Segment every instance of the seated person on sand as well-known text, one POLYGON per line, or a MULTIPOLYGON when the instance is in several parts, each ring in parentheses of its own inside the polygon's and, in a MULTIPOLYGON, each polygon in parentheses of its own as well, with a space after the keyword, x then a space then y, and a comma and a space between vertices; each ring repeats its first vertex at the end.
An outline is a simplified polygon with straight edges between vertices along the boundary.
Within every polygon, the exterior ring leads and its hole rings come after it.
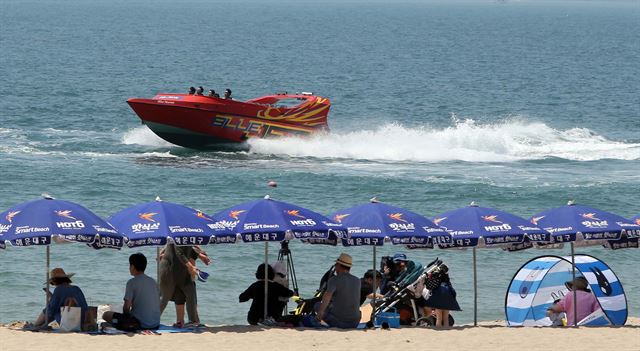
MULTIPOLYGON (((54 292, 49 301, 48 308, 42 311, 34 323, 34 327, 45 327, 48 322, 56 321, 60 324, 61 316, 61 306, 76 306, 81 308, 81 315, 83 318, 88 308, 84 294, 79 287, 72 285, 71 277, 75 274, 66 274, 62 268, 54 268, 50 274, 49 284, 55 286, 54 292), (48 311, 48 318, 44 317, 48 311)), ((45 291, 50 294, 48 290, 45 291)))
POLYGON ((103 314, 103 319, 112 324, 115 328, 126 331, 133 331, 158 328, 160 323, 160 296, 157 284, 154 279, 144 274, 147 264, 147 259, 142 253, 134 253, 129 258, 129 272, 134 277, 127 282, 124 297, 123 314, 109 311, 103 314))
POLYGON ((567 326, 574 326, 574 305, 573 288, 576 292, 577 306, 577 316, 576 320, 579 322, 600 308, 597 298, 592 294, 589 288, 589 284, 586 278, 582 276, 580 276, 571 281, 566 282, 565 286, 570 290, 559 302, 552 305, 549 309, 550 310, 557 313, 562 312, 566 312, 567 322, 567 326))
MULTIPOLYGON (((243 292, 239 296, 239 302, 245 302, 251 299, 253 300, 247 315, 248 324, 255 325, 263 321, 264 313, 264 293, 265 263, 258 266, 255 275, 256 281, 252 284, 243 292)), ((294 292, 280 284, 273 281, 275 274, 271 266, 267 265, 268 292, 267 311, 267 317, 270 317, 277 322, 282 316, 283 311, 281 298, 288 298, 294 295, 294 292)))
POLYGON ((318 322, 324 321, 328 326, 346 329, 349 328, 356 328, 360 322, 361 317, 360 306, 360 298, 361 284, 360 279, 349 273, 352 266, 352 259, 350 255, 342 253, 336 261, 335 266, 336 275, 331 277, 328 281, 326 290, 323 295, 322 300, 317 307, 317 311, 316 318, 318 322))
POLYGON ((378 289, 380 286, 382 279, 382 275, 379 271, 371 269, 367 271, 361 279, 360 300, 360 306, 368 299, 373 299, 374 295, 375 294, 376 299, 380 299, 384 297, 383 295, 375 293, 378 289), (374 274, 375 276, 375 289, 374 286, 374 274))

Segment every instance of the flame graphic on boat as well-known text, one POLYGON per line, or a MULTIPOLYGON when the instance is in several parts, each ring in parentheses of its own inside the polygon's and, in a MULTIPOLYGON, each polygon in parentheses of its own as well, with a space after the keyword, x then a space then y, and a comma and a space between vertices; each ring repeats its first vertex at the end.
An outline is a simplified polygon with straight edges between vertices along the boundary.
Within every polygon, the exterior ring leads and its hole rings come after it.
POLYGON ((269 106, 257 113, 257 117, 270 120, 279 121, 295 122, 310 126, 320 125, 325 123, 327 113, 330 106, 327 102, 326 98, 317 97, 316 99, 308 101, 289 111, 282 114, 278 108, 269 106))

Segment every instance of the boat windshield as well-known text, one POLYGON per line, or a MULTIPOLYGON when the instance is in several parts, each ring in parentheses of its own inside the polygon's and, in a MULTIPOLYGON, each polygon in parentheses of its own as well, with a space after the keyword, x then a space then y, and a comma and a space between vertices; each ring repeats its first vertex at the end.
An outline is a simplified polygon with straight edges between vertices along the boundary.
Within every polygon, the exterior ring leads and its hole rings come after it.
POLYGON ((300 104, 306 100, 303 98, 284 98, 278 100, 271 105, 277 108, 291 108, 296 106, 300 104))

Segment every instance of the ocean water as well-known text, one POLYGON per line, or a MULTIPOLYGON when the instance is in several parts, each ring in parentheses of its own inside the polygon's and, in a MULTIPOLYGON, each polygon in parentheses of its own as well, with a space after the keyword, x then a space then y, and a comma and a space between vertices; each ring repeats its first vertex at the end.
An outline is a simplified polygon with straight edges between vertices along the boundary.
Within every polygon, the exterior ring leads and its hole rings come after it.
MULTIPOLYGON (((640 214, 640 7, 638 1, 512 1, 336 2, 76 1, 0 1, 0 210, 47 193, 82 204, 105 217, 127 206, 160 197, 211 213, 237 203, 270 195, 326 214, 374 198, 430 216, 474 202, 527 217, 544 209, 564 205, 568 199, 630 217, 640 214), (312 91, 332 99, 329 134, 307 139, 252 140, 249 152, 201 152, 168 145, 145 128, 125 102, 128 97, 150 97, 159 92, 183 92, 191 85, 220 90, 231 88, 238 99, 247 99, 279 91, 312 91), (266 187, 268 180, 278 181, 278 188, 266 187)), ((241 244, 206 248, 214 260, 209 281, 198 286, 201 320, 209 324, 243 324, 249 305, 237 303, 237 297, 253 280, 253 272, 263 258, 264 245, 241 244)), ((77 274, 74 278, 92 304, 120 302, 128 275, 128 249, 95 251, 77 244, 51 246, 51 264, 77 274)), ((45 274, 45 248, 7 248, 0 257, 0 322, 34 318, 44 299, 41 289, 45 274)), ((478 250, 479 319, 504 319, 504 296, 510 280, 520 265, 541 254, 568 255, 566 249, 553 251, 530 250, 514 253, 492 250, 478 250)), ((294 242, 290 243, 302 293, 307 296, 314 291, 321 276, 343 249, 354 255, 357 276, 372 266, 371 249, 309 246, 294 242)), ((426 263, 438 255, 448 263, 463 311, 454 314, 459 323, 473 319, 471 251, 420 250, 408 252, 409 258, 426 263)), ((576 250, 601 258, 611 266, 625 286, 631 315, 640 316, 639 250, 610 251, 593 246, 576 250)), ((379 255, 405 250, 387 245, 379 249, 379 255)), ((162 321, 170 324, 174 317, 171 306, 162 321)), ((276 259, 278 246, 270 245, 270 260, 276 259)), ((139 250, 154 258, 154 247, 139 250)), ((148 272, 156 275, 152 260, 148 272)))

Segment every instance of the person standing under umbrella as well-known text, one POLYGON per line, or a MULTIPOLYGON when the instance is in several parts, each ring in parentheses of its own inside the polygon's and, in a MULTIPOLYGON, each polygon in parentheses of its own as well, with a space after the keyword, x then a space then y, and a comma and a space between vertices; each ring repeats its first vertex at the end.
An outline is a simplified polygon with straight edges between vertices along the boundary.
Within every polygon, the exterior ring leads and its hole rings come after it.
POLYGON ((159 283, 161 298, 161 312, 163 312, 169 301, 174 301, 176 308, 176 326, 180 327, 184 326, 185 304, 190 324, 199 324, 200 322, 197 310, 197 295, 195 282, 193 278, 196 273, 196 267, 191 261, 201 257, 201 250, 197 250, 191 246, 177 246, 174 244, 167 244, 163 250, 160 261, 159 272, 159 283))
POLYGON ((438 285, 434 287, 425 303, 428 308, 435 309, 435 314, 436 318, 435 325, 437 327, 450 327, 449 312, 450 310, 459 311, 461 310, 456 298, 457 294, 451 283, 448 273, 448 267, 444 264, 439 267, 435 281, 439 281, 438 285))

